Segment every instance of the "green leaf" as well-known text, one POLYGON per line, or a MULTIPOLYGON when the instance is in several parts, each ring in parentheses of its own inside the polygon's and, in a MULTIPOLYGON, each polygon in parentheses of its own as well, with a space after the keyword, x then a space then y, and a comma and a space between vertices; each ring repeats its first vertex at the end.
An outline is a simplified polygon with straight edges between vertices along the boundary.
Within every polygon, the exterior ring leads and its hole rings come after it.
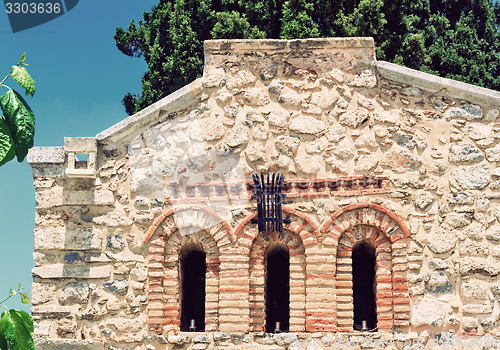
POLYGON ((21 298, 22 302, 24 305, 28 305, 30 303, 30 299, 28 295, 28 294, 23 292, 22 294, 21 292, 21 298))
POLYGON ((2 336, 8 344, 10 350, 35 350, 34 343, 31 334, 34 330, 33 318, 25 312, 20 310, 10 309, 12 310, 5 311, 0 319, 0 346, 2 346, 2 336))
POLYGON ((29 150, 33 145, 35 126, 34 114, 29 106, 20 94, 12 89, 0 96, 0 106, 4 114, 5 120, 9 126, 14 143, 15 152, 19 162, 23 161, 29 150))
POLYGON ((24 52, 21 57, 19 62, 20 64, 24 62, 26 58, 26 53, 24 52))
MULTIPOLYGON (((15 157, 14 141, 13 141, 9 127, 4 118, 0 116, 0 166, 6 163, 11 160, 15 157)), ((10 295, 14 295, 12 288, 10 290, 10 295)))
POLYGON ((18 82, 25 90, 26 97, 28 95, 29 95, 33 96, 35 92, 35 82, 31 77, 26 69, 27 68, 16 66, 12 66, 12 70, 11 75, 17 83, 18 82))

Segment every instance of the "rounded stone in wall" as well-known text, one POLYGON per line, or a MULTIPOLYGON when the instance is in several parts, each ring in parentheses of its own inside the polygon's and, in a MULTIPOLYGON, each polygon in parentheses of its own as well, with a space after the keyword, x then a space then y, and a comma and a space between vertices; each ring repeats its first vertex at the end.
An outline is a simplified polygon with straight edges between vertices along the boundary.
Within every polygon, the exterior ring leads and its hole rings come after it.
POLYGON ((426 289, 430 292, 436 294, 440 294, 450 292, 453 290, 451 283, 446 273, 442 271, 434 271, 426 276, 425 281, 426 289))
POLYGON ((124 279, 123 280, 119 280, 107 281, 104 282, 104 289, 110 292, 120 295, 124 295, 127 293, 129 284, 128 285, 128 280, 124 279))
POLYGON ((415 207, 421 210, 425 210, 430 204, 434 202, 434 196, 431 194, 425 191, 419 191, 413 195, 412 198, 412 202, 414 203, 415 207))
POLYGON ((71 282, 66 285, 63 289, 59 297, 59 303, 62 305, 68 305, 76 303, 88 303, 90 294, 89 284, 86 282, 71 282))
POLYGON ((456 243, 458 238, 454 229, 442 226, 437 229, 430 232, 426 238, 426 243, 431 251, 437 254, 443 254, 448 252, 455 248, 456 243))

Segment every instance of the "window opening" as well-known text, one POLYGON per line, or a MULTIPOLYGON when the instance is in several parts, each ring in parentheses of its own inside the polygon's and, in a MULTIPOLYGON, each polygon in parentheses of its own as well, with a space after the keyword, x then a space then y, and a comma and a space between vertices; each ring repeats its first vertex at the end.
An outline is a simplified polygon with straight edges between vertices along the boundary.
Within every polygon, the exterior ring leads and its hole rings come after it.
POLYGON ((181 314, 180 327, 181 331, 201 332, 205 330, 205 286, 206 264, 206 255, 200 247, 195 245, 188 245, 181 248, 180 259, 181 295, 181 314))
POLYGON ((265 287, 266 305, 266 332, 271 333, 288 332, 289 328, 289 304, 290 300, 289 283, 290 268, 289 267, 289 253, 287 248, 280 244, 274 244, 266 251, 266 283, 265 287))
POLYGON ((352 251, 353 294, 354 304, 354 330, 373 331, 377 328, 376 302, 376 292, 375 267, 376 260, 375 247, 369 242, 364 240, 355 244, 352 251))

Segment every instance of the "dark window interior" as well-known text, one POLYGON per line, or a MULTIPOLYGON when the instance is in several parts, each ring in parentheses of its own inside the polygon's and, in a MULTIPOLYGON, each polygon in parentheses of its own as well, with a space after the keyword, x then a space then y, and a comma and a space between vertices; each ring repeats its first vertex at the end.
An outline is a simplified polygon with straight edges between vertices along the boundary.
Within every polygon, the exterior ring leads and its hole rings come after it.
POLYGON ((366 241, 361 241, 354 245, 352 252, 353 295, 354 301, 354 330, 375 330, 377 321, 376 312, 376 306, 375 266, 376 260, 375 249, 373 245, 366 241), (366 327, 363 327, 363 321, 366 321, 366 327))
POLYGON ((270 333, 281 332, 288 332, 289 328, 289 303, 290 299, 289 286, 289 277, 290 273, 289 262, 289 254, 287 248, 279 244, 274 244, 266 251, 266 286, 265 290, 266 300, 266 332, 270 333), (279 321, 280 326, 278 331, 276 325, 279 321))
POLYGON ((180 325, 181 331, 192 331, 201 332, 205 330, 205 284, 206 264, 205 253, 198 247, 189 246, 183 248, 180 255, 181 277, 181 316, 180 325), (194 319, 194 328, 193 322, 194 319))

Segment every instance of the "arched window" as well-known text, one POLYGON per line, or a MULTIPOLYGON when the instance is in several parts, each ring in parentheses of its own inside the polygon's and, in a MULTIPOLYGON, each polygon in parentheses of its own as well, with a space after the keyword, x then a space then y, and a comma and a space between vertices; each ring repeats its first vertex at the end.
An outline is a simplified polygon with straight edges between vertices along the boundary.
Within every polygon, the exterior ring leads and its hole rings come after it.
POLYGON ((374 330, 377 326, 376 301, 375 266, 376 260, 375 247, 369 241, 363 240, 356 243, 352 250, 352 263, 353 285, 354 321, 354 330, 374 330))
POLYGON ((289 287, 290 270, 289 265, 289 253, 287 248, 281 244, 277 243, 270 246, 266 253, 266 282, 265 286, 266 316, 266 332, 272 333, 279 332, 288 332, 289 328, 289 316, 290 312, 289 305, 290 298, 289 287))
POLYGON ((199 332, 205 330, 205 285, 206 263, 205 253, 200 246, 193 244, 185 244, 182 248, 180 253, 181 305, 181 312, 180 327, 181 331, 194 331, 199 332))

